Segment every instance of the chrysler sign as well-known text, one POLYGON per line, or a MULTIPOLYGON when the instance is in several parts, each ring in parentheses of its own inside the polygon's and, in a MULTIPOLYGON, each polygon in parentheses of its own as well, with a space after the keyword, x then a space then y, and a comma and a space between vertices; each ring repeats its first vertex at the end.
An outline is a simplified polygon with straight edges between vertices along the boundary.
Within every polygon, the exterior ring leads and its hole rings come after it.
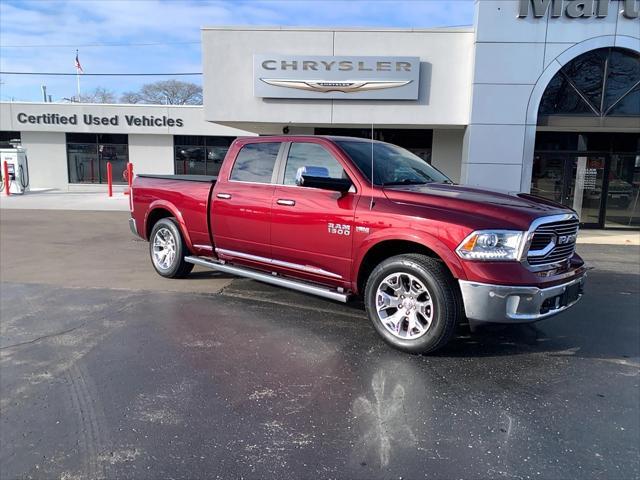
POLYGON ((267 98, 334 99, 416 100, 418 96, 420 63, 418 57, 336 56, 302 56, 254 55, 254 93, 256 97, 267 98))

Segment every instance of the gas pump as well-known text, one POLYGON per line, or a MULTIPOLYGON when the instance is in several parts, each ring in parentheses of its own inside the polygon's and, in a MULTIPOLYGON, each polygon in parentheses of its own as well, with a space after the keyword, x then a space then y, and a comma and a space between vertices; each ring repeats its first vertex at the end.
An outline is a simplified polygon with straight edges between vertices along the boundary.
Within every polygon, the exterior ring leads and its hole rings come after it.
POLYGON ((3 162, 7 162, 7 169, 10 182, 10 193, 15 194, 23 194, 29 190, 29 176, 28 161, 25 149, 21 145, 16 145, 12 148, 4 148, 0 149, 0 163, 3 165, 0 169, 0 176, 2 176, 0 191, 3 191, 5 187, 3 162))

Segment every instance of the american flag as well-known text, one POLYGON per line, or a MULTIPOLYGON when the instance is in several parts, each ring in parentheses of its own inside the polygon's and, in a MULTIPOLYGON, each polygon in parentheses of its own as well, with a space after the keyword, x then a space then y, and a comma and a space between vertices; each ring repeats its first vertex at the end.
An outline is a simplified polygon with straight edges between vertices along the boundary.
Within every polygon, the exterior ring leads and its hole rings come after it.
POLYGON ((78 54, 78 50, 76 50, 75 64, 75 68, 76 68, 78 73, 83 73, 83 70, 79 60, 78 54))

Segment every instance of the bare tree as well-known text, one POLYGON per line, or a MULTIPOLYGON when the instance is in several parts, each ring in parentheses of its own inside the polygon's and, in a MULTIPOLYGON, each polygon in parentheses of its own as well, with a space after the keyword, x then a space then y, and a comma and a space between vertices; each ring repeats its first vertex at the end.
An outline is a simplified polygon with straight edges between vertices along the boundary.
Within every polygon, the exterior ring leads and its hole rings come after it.
POLYGON ((82 103, 115 103, 117 102, 115 94, 111 91, 104 87, 96 87, 94 90, 88 93, 80 95, 80 97, 76 99, 82 103))
POLYGON ((137 92, 125 92, 121 95, 120 99, 120 103, 132 104, 136 104, 141 102, 142 100, 140 94, 137 92))
POLYGON ((179 105, 198 105, 202 104, 202 88, 196 84, 174 80, 166 80, 143 85, 139 92, 127 92, 122 95, 121 102, 126 103, 160 104, 179 105))

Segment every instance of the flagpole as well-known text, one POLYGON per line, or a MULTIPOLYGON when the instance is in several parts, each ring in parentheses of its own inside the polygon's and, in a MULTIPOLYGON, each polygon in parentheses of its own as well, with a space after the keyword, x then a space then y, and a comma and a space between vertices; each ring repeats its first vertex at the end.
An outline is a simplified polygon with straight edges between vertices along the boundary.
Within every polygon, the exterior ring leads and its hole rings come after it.
POLYGON ((80 97, 81 93, 80 86, 80 67, 78 55, 78 50, 76 50, 76 62, 75 66, 76 66, 77 87, 77 99, 79 103, 80 101, 80 97))

